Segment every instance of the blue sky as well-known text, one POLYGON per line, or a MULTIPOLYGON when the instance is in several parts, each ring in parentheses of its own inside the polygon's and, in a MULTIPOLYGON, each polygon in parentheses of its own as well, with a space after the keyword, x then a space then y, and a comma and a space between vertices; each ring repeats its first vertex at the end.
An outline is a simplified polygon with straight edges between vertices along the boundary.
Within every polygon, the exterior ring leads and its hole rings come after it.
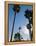
MULTIPOLYGON (((13 37, 14 37, 14 34, 20 31, 19 30, 18 28, 21 27, 25 26, 29 23, 28 19, 25 18, 24 13, 25 15, 25 10, 28 9, 30 9, 31 11, 32 7, 33 6, 21 5, 20 4, 20 9, 19 13, 16 13, 16 16, 14 28, 13 37)), ((11 34, 12 28, 12 27, 14 16, 14 12, 12 8, 13 8, 13 5, 9 5, 9 15, 8 13, 9 19, 9 39, 11 34)), ((13 38, 13 39, 14 39, 15 38, 13 38)))

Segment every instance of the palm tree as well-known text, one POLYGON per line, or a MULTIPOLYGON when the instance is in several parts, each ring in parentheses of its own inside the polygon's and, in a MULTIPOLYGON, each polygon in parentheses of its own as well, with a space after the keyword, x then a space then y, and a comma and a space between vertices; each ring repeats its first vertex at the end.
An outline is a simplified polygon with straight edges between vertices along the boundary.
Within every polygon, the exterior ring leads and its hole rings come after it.
POLYGON ((10 42, 12 42, 13 33, 14 29, 15 20, 16 16, 16 12, 17 14, 20 10, 20 6, 16 4, 13 6, 13 11, 15 12, 14 15, 13 25, 12 28, 11 37, 10 42))
POLYGON ((19 32, 20 34, 21 27, 19 27, 19 32))
POLYGON ((32 20, 33 18, 32 19, 33 13, 33 11, 32 10, 28 10, 28 9, 25 11, 25 15, 24 16, 29 20, 29 24, 27 24, 27 27, 29 30, 31 40, 32 40, 31 29, 31 24, 33 24, 32 20))
MULTIPOLYGON (((19 32, 20 34, 21 27, 19 27, 19 32)), ((20 36, 19 39, 20 41, 20 36)))

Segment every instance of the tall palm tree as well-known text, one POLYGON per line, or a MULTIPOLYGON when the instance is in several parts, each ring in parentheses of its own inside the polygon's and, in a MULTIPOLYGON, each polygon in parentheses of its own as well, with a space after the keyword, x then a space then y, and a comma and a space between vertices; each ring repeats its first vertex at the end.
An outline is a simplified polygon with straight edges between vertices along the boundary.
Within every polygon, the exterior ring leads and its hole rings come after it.
POLYGON ((31 40, 32 40, 31 29, 31 24, 33 24, 32 20, 33 12, 32 10, 28 10, 28 8, 25 12, 25 15, 24 16, 29 20, 29 24, 27 24, 27 27, 29 30, 31 40))
POLYGON ((16 12, 17 14, 20 10, 20 6, 17 4, 16 3, 13 7, 14 15, 13 25, 12 28, 11 37, 10 42, 12 42, 13 33, 14 29, 15 20, 16 16, 16 12))

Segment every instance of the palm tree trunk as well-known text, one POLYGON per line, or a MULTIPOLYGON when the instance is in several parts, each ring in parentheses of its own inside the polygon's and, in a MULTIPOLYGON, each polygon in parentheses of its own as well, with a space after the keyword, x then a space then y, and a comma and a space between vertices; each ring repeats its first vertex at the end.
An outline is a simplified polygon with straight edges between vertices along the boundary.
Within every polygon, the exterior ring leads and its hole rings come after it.
POLYGON ((30 38, 32 41, 31 31, 31 27, 30 23, 31 25, 30 20, 29 18, 29 24, 30 28, 29 29, 30 38))
POLYGON ((15 11, 13 23, 11 35, 10 42, 12 42, 13 33, 14 29, 15 20, 16 16, 16 11, 15 11))
POLYGON ((29 24, 30 28, 29 29, 30 38, 32 41, 31 34, 31 30, 30 19, 29 20, 29 24))
POLYGON ((31 33, 31 29, 29 29, 30 38, 32 41, 31 33))

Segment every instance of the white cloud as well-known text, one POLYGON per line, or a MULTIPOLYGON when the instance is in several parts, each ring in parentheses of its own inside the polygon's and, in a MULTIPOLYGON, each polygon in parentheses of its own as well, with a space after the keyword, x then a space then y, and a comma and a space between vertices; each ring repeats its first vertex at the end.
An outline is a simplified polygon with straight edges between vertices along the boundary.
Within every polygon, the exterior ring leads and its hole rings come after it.
POLYGON ((22 26, 22 30, 21 28, 20 32, 21 36, 22 34, 23 40, 30 40, 29 30, 28 30, 26 26, 22 26))

